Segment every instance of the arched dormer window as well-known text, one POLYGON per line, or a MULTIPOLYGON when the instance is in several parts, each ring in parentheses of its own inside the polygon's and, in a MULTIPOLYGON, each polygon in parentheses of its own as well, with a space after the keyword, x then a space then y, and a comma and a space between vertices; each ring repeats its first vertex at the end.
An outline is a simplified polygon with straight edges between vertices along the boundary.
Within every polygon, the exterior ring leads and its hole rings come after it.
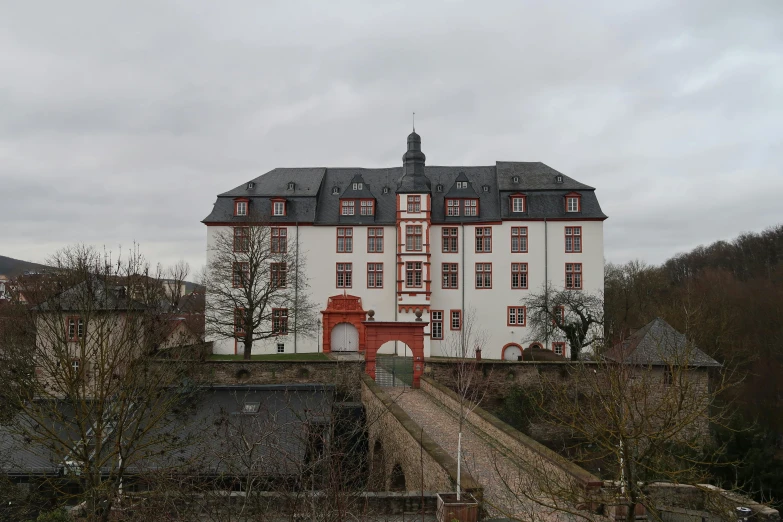
POLYGON ((332 194, 334 195, 339 194, 339 187, 335 186, 334 186, 332 190, 332 194))
POLYGON ((238 198, 234 200, 234 216, 247 216, 248 214, 249 200, 246 198, 238 198))
POLYGON ((581 212, 581 194, 576 192, 572 192, 565 195, 564 199, 565 207, 565 211, 568 213, 572 213, 581 212))
POLYGON ((526 199, 526 195, 519 193, 510 195, 510 208, 512 213, 521 213, 526 212, 527 208, 526 199))
POLYGON ((272 216, 278 217, 287 215, 287 201, 283 198, 273 198, 269 201, 271 201, 272 212, 272 216))
POLYGON ((291 182, 288 183, 288 190, 294 190, 295 188, 295 183, 291 181, 291 182))

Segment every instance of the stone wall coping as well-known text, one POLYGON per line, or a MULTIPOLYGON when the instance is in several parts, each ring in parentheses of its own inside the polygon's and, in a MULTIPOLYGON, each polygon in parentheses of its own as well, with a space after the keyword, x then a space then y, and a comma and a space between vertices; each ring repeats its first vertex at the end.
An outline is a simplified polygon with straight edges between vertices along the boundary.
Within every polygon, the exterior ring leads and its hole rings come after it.
POLYGON ((329 364, 336 365, 340 364, 353 365, 359 365, 364 366, 365 361, 361 360, 345 360, 329 359, 325 360, 321 359, 307 360, 249 360, 240 359, 236 360, 211 360, 201 361, 201 364, 209 365, 213 364, 224 365, 257 364, 277 364, 292 365, 329 364))
MULTIPOLYGON (((555 466, 561 469, 580 483, 585 489, 597 489, 603 486, 602 480, 538 442, 510 426, 479 406, 475 406, 471 411, 499 430, 547 460, 555 466)), ((422 380, 453 400, 458 402, 459 398, 454 391, 428 377, 424 376, 422 380)))
MULTIPOLYGON (((603 364, 601 361, 578 361, 576 362, 568 360, 558 361, 514 361, 495 359, 481 359, 474 362, 478 365, 488 365, 525 366, 572 366, 576 364, 588 366, 597 366, 603 364)), ((457 363, 464 364, 465 360, 459 357, 426 357, 424 363, 441 364, 452 364, 457 363)), ((472 359, 470 362, 473 363, 472 359)))
MULTIPOLYGON (((363 373, 362 378, 362 384, 381 401, 396 419, 416 441, 420 440, 424 451, 446 471, 455 485, 457 481, 457 464, 454 458, 447 453, 394 401, 389 396, 386 392, 382 390, 372 378, 363 373)), ((464 490, 481 496, 484 488, 466 471, 462 470, 462 476, 461 485, 464 490)))

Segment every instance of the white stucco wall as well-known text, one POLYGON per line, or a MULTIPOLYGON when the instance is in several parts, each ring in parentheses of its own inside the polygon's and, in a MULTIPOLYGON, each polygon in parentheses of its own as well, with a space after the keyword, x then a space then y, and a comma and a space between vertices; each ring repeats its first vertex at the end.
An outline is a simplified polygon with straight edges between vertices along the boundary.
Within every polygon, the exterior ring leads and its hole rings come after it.
MULTIPOLYGON (((431 309, 444 311, 444 341, 425 339, 425 356, 449 356, 448 337, 453 334, 449 327, 449 309, 473 310, 478 327, 486 332, 483 358, 500 359, 504 345, 515 343, 525 348, 535 341, 545 342, 531 338, 526 327, 507 326, 507 306, 521 305, 522 298, 529 292, 540 292, 547 277, 556 288, 563 288, 565 281, 565 262, 577 262, 583 265, 583 291, 593 293, 603 292, 603 221, 506 221, 501 224, 485 225, 459 225, 459 253, 441 253, 441 225, 432 225, 428 235, 424 222, 424 240, 430 240, 429 259, 425 250, 414 256, 401 256, 401 262, 416 260, 431 261, 431 274, 424 273, 424 279, 431 279, 431 309), (441 265, 445 262, 459 263, 459 289, 441 289, 441 265), (492 226, 492 253, 475 253, 475 226, 492 226), (528 253, 511 253, 511 226, 528 226, 528 253), (565 226, 582 226, 582 253, 565 253, 565 226), (528 289, 511 289, 511 262, 528 262, 528 289), (476 289, 474 266, 476 262, 492 263, 492 289, 476 289)), ((336 253, 337 226, 307 226, 298 227, 300 252, 306 259, 305 267, 309 281, 311 298, 324 310, 329 296, 342 294, 344 289, 336 287, 336 264, 341 261, 353 263, 353 285, 346 292, 360 297, 365 310, 374 310, 377 321, 412 321, 416 318, 412 312, 394 313, 398 305, 427 305, 426 297, 421 294, 414 296, 396 294, 398 271, 395 244, 405 244, 405 237, 396 238, 397 226, 384 226, 384 253, 367 253, 367 226, 353 225, 353 253, 336 253), (367 262, 381 262, 384 268, 384 284, 382 289, 367 288, 367 262)), ((322 332, 316 337, 304 337, 291 334, 255 344, 253 353, 275 353, 278 341, 284 343, 286 352, 306 352, 320 351, 322 332)), ((207 339, 214 341, 214 353, 235 353, 234 339, 207 339)), ((216 232, 230 227, 208 226, 208 261, 216 232)), ((289 250, 296 244, 297 226, 288 226, 289 250)), ((426 219, 427 198, 422 198, 422 214, 402 217, 426 219)), ((421 318, 429 324, 429 314, 425 313, 421 318)))

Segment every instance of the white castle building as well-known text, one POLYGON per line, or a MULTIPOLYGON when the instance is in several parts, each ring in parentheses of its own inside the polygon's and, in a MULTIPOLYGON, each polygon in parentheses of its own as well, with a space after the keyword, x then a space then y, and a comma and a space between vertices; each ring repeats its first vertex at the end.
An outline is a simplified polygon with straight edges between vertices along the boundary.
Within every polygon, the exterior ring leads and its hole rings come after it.
MULTIPOLYGON (((568 346, 530 338, 523 298, 529 292, 541 292, 545 281, 558 288, 574 288, 593 293, 604 291, 603 222, 607 217, 600 208, 594 189, 539 162, 499 162, 490 166, 443 167, 426 165, 419 134, 409 134, 402 167, 375 169, 349 168, 277 168, 218 196, 211 214, 203 220, 208 229, 208 261, 216 233, 246 221, 249 208, 266 216, 272 225, 306 256, 311 299, 327 308, 330 297, 348 295, 360 297, 362 309, 375 311, 375 321, 415 321, 417 309, 425 323, 424 355, 428 356, 451 356, 448 337, 460 334, 468 312, 476 326, 487 333, 482 352, 484 358, 516 360, 523 349, 535 344, 567 357, 568 346)), ((342 322, 325 321, 317 336, 285 335, 253 344, 253 353, 337 351, 360 350, 359 328, 355 320, 342 322)), ((215 353, 237 354, 236 339, 213 339, 215 353)))

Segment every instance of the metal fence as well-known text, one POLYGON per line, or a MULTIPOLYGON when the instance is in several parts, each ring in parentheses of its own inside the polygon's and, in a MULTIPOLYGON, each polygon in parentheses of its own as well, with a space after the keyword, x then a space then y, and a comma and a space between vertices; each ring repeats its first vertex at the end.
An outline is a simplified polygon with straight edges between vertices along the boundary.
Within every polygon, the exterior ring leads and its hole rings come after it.
POLYGON ((411 387, 413 380, 413 358, 390 355, 378 355, 376 358, 376 382, 379 386, 388 387, 411 387))

